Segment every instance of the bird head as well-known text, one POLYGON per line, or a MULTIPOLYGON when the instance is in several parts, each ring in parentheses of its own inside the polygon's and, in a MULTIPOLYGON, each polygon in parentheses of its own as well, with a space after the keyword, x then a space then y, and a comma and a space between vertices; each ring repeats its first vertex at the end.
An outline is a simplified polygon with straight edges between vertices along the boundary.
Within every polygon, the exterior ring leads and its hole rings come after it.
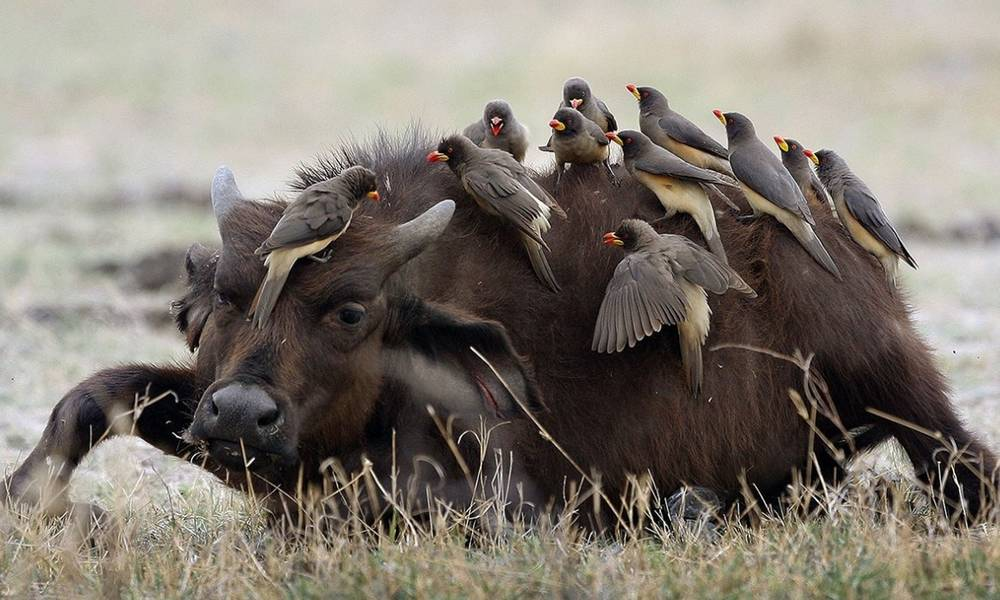
POLYGON ((637 86, 634 84, 629 84, 625 87, 635 98, 639 103, 641 112, 645 113, 652 110, 657 110, 664 111, 669 108, 667 99, 661 92, 654 88, 646 86, 637 86))
POLYGON ((820 160, 818 156, 810 149, 804 149, 803 153, 814 165, 819 166, 820 164, 820 160))
POLYGON ((790 146, 782 136, 776 136, 778 135, 772 137, 780 150, 784 153, 788 153, 790 149, 790 146))
POLYGON ((573 135, 578 131, 581 123, 584 118, 580 112, 571 108, 559 108, 548 124, 555 134, 564 135, 573 135))
POLYGON ((442 139, 435 151, 430 152, 427 156, 428 163, 446 162, 453 168, 467 159, 469 155, 476 151, 476 147, 472 141, 460 134, 453 134, 442 139))
POLYGON ((494 137, 498 137, 507 123, 513 120, 513 116, 512 109, 506 101, 498 99, 487 104, 484 111, 484 123, 494 137))
POLYGON ((575 77, 569 79, 564 83, 563 94, 563 100, 566 105, 578 110, 590 99, 591 91, 588 83, 582 78, 575 77))

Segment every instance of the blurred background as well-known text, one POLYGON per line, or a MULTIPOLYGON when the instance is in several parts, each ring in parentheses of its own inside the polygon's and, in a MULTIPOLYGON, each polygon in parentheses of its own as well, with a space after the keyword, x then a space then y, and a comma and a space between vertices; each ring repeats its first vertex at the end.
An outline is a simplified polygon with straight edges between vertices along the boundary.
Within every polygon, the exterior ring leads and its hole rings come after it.
MULTIPOLYGON (((903 270, 918 323, 936 349, 966 416, 996 445, 1000 440, 1000 276, 1000 203, 995 196, 1000 157, 1000 2, 908 2, 753 3, 716 0, 689 2, 558 2, 505 6, 460 2, 424 2, 409 8, 393 2, 141 2, 104 0, 82 3, 6 0, 0 18, 0 376, 0 462, 6 470, 34 444, 55 401, 78 380, 99 368, 130 360, 184 359, 186 352, 167 315, 168 300, 180 293, 182 254, 192 241, 216 241, 207 188, 216 165, 230 164, 245 192, 259 196, 284 192, 293 167, 334 146, 345 136, 366 136, 378 125, 393 129, 417 120, 436 131, 458 130, 480 116, 484 102, 506 97, 541 145, 566 77, 584 76, 625 127, 637 126, 637 109, 625 83, 655 85, 669 97, 673 107, 720 140, 725 136, 711 109, 736 110, 751 116, 765 141, 774 133, 795 138, 811 148, 836 148, 875 191, 921 267, 903 270)), ((551 158, 533 150, 528 162, 547 169, 551 158)), ((149 449, 137 471, 164 459, 149 449)), ((84 477, 105 477, 98 468, 84 477)))

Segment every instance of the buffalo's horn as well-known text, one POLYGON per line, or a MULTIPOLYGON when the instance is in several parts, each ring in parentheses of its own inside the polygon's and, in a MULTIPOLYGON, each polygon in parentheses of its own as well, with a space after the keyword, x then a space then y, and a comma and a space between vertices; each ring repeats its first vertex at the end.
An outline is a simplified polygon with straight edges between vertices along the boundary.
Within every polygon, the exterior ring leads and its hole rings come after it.
POLYGON ((214 212, 216 217, 220 222, 224 215, 238 202, 242 200, 242 195, 237 186, 233 172, 226 166, 220 166, 215 173, 212 184, 211 193, 211 198, 214 212))
POLYGON ((425 212, 411 220, 396 227, 393 237, 395 243, 393 244, 390 271, 394 271, 424 250, 427 246, 441 235, 451 220, 456 206, 454 200, 446 199, 429 208, 425 212))

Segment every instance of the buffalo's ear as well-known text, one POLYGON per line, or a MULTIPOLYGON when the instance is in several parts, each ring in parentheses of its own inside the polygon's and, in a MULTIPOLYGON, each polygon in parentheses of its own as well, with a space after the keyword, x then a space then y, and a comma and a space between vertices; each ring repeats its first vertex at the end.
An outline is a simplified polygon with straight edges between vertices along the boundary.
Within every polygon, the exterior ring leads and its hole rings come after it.
POLYGON ((388 374, 395 377, 420 399, 459 414, 483 414, 506 418, 521 413, 519 403, 512 397, 507 387, 528 410, 536 411, 544 407, 530 362, 515 350, 506 329, 501 323, 477 317, 455 308, 407 297, 394 304, 388 339, 389 354, 396 359, 388 374), (474 354, 471 347, 482 354, 503 379, 504 385, 485 362, 474 354))
POLYGON ((198 346, 201 333, 212 310, 213 302, 213 284, 216 264, 218 260, 219 252, 195 242, 188 250, 185 261, 188 290, 182 298, 171 302, 171 308, 178 329, 185 335, 188 347, 193 352, 198 346))

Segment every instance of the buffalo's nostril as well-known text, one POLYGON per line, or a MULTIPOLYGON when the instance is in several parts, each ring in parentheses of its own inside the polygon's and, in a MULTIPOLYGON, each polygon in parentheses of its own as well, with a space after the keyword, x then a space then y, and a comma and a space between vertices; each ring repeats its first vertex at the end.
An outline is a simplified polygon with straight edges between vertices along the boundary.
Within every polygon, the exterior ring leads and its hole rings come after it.
POLYGON ((276 407, 265 410, 260 416, 257 421, 258 427, 262 429, 273 425, 278 422, 280 415, 279 411, 276 407))

